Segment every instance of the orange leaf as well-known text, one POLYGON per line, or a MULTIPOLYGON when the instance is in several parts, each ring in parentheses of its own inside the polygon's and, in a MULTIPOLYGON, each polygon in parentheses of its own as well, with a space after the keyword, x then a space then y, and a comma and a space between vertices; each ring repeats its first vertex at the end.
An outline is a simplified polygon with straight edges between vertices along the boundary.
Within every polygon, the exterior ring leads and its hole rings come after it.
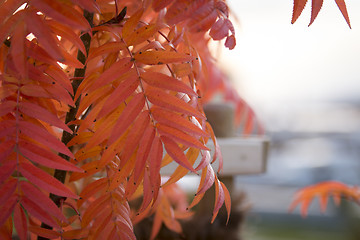
POLYGON ((215 183, 215 203, 211 223, 213 223, 220 209, 224 202, 225 198, 225 196, 224 191, 220 182, 216 176, 215 183))
POLYGON ((27 238, 27 219, 25 215, 24 211, 20 205, 21 204, 16 204, 15 207, 14 212, 14 216, 13 218, 16 231, 18 235, 21 240, 26 240, 27 238))
POLYGON ((225 206, 227 210, 227 223, 225 224, 228 224, 230 216, 231 208, 231 197, 229 192, 225 185, 221 182, 220 182, 222 189, 223 187, 225 202, 225 206))
POLYGON ((90 12, 99 13, 101 12, 99 7, 97 3, 93 0, 73 0, 73 2, 90 12))
POLYGON ((28 96, 32 97, 47 98, 51 98, 50 94, 42 87, 37 85, 32 84, 28 84, 26 85, 22 85, 24 86, 20 87, 20 92, 25 95, 28 96))
POLYGON ((317 16, 319 12, 320 11, 323 4, 323 0, 312 0, 312 6, 311 15, 311 19, 309 25, 309 26, 313 23, 317 16))
POLYGON ((198 136, 209 137, 209 134, 204 131, 187 119, 176 113, 165 109, 156 107, 152 107, 151 112, 155 120, 160 123, 177 129, 188 133, 193 136, 198 136))
POLYGON ((307 0, 294 0, 293 12, 291 24, 292 23, 293 25, 301 14, 307 2, 307 0))
POLYGON ((153 1, 152 2, 152 8, 155 9, 153 10, 157 12, 164 8, 173 2, 175 0, 155 0, 153 1))
POLYGON ((25 19, 27 26, 28 31, 34 34, 36 37, 39 43, 46 51, 50 56, 58 61, 63 61, 64 57, 58 45, 58 40, 54 34, 52 32, 49 26, 48 26, 40 15, 37 15, 35 10, 31 11, 28 11, 25 19))
POLYGON ((108 145, 110 145, 116 141, 124 132, 134 120, 135 120, 142 110, 145 104, 145 99, 143 93, 137 93, 131 100, 127 105, 117 121, 115 125, 115 129, 113 129, 113 131, 108 141, 108 145))
MULTIPOLYGON (((188 173, 188 170, 185 168, 181 166, 178 166, 167 181, 166 182, 166 183, 161 186, 164 187, 171 185, 169 184, 171 184, 175 183, 183 177, 188 173)), ((200 152, 200 150, 196 148, 189 148, 189 149, 186 154, 187 159, 189 160, 190 164, 194 164, 200 152)), ((195 170, 197 170, 196 168, 195 170)))
POLYGON ((111 67, 104 71, 100 76, 100 77, 93 82, 89 88, 88 91, 89 92, 93 91, 105 85, 110 83, 121 76, 123 74, 130 70, 133 64, 133 62, 131 62, 129 57, 125 58, 123 58, 115 63, 111 65, 111 67))
POLYGON ((131 75, 127 77, 124 81, 122 81, 110 95, 104 104, 104 106, 101 110, 98 115, 98 119, 99 118, 103 117, 108 114, 116 108, 119 104, 120 103, 127 99, 137 88, 139 84, 139 82, 138 77, 135 71, 131 71, 131 75))
POLYGON ((216 178, 216 176, 213 169, 211 165, 208 165, 203 171, 207 172, 206 173, 205 180, 199 185, 199 189, 196 194, 197 195, 204 193, 212 186, 216 178))
POLYGON ((191 61, 195 59, 195 57, 182 53, 175 52, 171 51, 160 51, 148 50, 143 52, 139 52, 133 56, 135 60, 148 65, 156 65, 172 63, 181 62, 187 62, 191 61))
POLYGON ((56 195, 68 197, 77 199, 78 197, 77 195, 73 193, 63 184, 58 180, 51 176, 47 173, 43 171, 31 164, 24 162, 23 161, 20 165, 19 169, 22 175, 28 179, 29 181, 38 186, 49 192, 56 194, 56 195))
POLYGON ((122 35, 125 40, 134 30, 139 22, 139 20, 140 20, 144 10, 142 9, 139 10, 133 14, 132 15, 125 23, 122 30, 122 35))
POLYGON ((151 183, 149 178, 150 178, 148 171, 148 170, 145 169, 145 171, 143 181, 143 200, 139 210, 140 213, 144 211, 150 205, 153 195, 154 191, 153 191, 151 183))
POLYGON ((147 97, 150 102, 156 105, 164 108, 170 110, 185 114, 190 116, 194 116, 205 120, 205 116, 189 104, 182 100, 159 89, 150 88, 152 89, 147 89, 146 94, 147 97))
POLYGON ((164 125, 157 123, 159 124, 156 124, 157 129, 161 136, 165 136, 170 138, 176 142, 183 144, 190 147, 193 147, 205 150, 211 150, 208 148, 197 139, 177 129, 164 125))
POLYGON ((155 87, 161 88, 166 90, 170 90, 178 92, 182 92, 187 94, 191 96, 197 96, 197 95, 192 88, 177 79, 164 74, 163 73, 150 71, 148 69, 148 71, 141 73, 141 77, 146 83, 155 87))
POLYGON ((106 204, 106 202, 110 200, 110 194, 106 194, 101 196, 91 203, 87 208, 82 218, 81 227, 84 228, 89 225, 91 221, 104 211, 106 210, 108 211, 110 207, 110 204, 106 204))
POLYGON ((74 94, 72 86, 70 81, 66 74, 63 71, 63 70, 56 66, 52 65, 51 65, 46 69, 44 70, 44 74, 45 73, 48 75, 58 83, 72 95, 74 94))
POLYGON ((32 0, 30 3, 40 11, 49 17, 57 21, 67 25, 73 28, 85 31, 89 30, 90 26, 86 19, 74 8, 71 5, 65 4, 57 0, 32 0))
POLYGON ((161 136, 161 140, 164 144, 165 149, 167 152, 173 159, 175 161, 180 165, 189 170, 195 173, 196 173, 191 164, 186 157, 184 153, 181 149, 174 141, 169 138, 165 136, 161 136))
POLYGON ((351 29, 350 19, 349 18, 347 11, 346 5, 344 0, 335 0, 336 3, 341 12, 347 23, 350 29, 351 29))
POLYGON ((16 27, 14 31, 13 35, 11 39, 11 45, 10 52, 12 56, 12 61, 14 62, 14 66, 22 78, 26 78, 28 74, 27 71, 27 57, 25 51, 27 50, 25 49, 26 33, 25 24, 21 21, 16 27))
POLYGON ((0 107, 1 105, 0 112, 0 117, 1 117, 13 111, 15 107, 18 104, 14 101, 2 101, 0 107))
POLYGON ((86 185, 81 192, 79 196, 80 198, 77 202, 78 207, 82 207, 80 206, 91 197, 98 193, 104 193, 108 186, 108 179, 106 178, 101 178, 97 180, 86 185))
POLYGON ((89 55, 87 59, 87 62, 92 60, 92 59, 97 57, 103 55, 111 53, 118 52, 122 50, 126 49, 126 47, 124 43, 120 42, 108 42, 98 47, 94 47, 90 48, 89 53, 89 55))
POLYGON ((29 227, 29 231, 35 234, 35 235, 43 237, 49 239, 55 239, 60 237, 60 233, 56 232, 56 231, 43 228, 36 226, 30 225, 29 227))
POLYGON ((149 124, 143 134, 140 140, 139 144, 139 148, 137 152, 136 159, 136 163, 134 171, 134 180, 135 182, 139 180, 140 175, 144 170, 146 161, 148 157, 149 153, 153 140, 155 136, 155 130, 152 124, 149 124))
POLYGON ((156 33, 162 28, 166 25, 164 24, 160 24, 160 22, 155 23, 157 24, 152 24, 146 25, 137 29, 134 31, 129 35, 124 36, 124 39, 127 45, 129 46, 133 46, 141 43, 144 42, 150 38, 154 38, 155 33, 156 33))
POLYGON ((80 239, 88 237, 89 233, 89 229, 74 229, 72 230, 64 231, 61 236, 65 239, 80 239))
POLYGON ((78 34, 76 34, 72 28, 68 26, 62 24, 56 21, 51 20, 47 20, 47 22, 46 22, 52 30, 54 32, 58 35, 66 39, 70 42, 74 44, 84 55, 86 55, 86 51, 85 47, 78 34))
POLYGON ((162 158, 163 156, 163 146, 158 135, 156 135, 153 140, 150 150, 148 159, 150 170, 150 180, 152 187, 154 191, 154 203, 157 198, 159 193, 159 192, 161 181, 160 171, 162 158))
POLYGON ((141 147, 141 145, 139 146, 140 139, 141 139, 144 134, 145 129, 146 129, 149 124, 150 120, 149 111, 146 110, 138 114, 138 115, 133 125, 130 130, 125 142, 120 158, 121 158, 121 161, 126 162, 131 156, 134 152, 137 147, 141 147))

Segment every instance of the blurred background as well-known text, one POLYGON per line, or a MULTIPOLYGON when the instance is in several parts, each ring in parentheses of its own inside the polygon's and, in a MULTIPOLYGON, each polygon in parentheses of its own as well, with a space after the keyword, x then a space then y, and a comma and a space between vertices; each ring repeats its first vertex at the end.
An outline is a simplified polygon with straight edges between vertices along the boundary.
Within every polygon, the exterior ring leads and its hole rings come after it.
POLYGON ((344 201, 340 207, 334 207, 331 200, 325 214, 320 213, 318 201, 314 201, 309 211, 309 217, 304 219, 300 216, 298 208, 294 213, 288 214, 288 208, 295 192, 303 186, 327 180, 338 180, 350 184, 360 184, 360 13, 360 0, 346 0, 348 11, 353 30, 349 29, 335 2, 331 0, 324 1, 323 7, 313 25, 309 27, 311 1, 309 1, 303 13, 295 24, 291 24, 293 1, 245 0, 229 0, 229 5, 239 21, 236 28, 237 46, 233 51, 223 50, 220 54, 219 60, 236 86, 242 97, 251 105, 266 128, 266 134, 271 138, 271 147, 268 160, 267 172, 261 175, 251 176, 239 176, 236 180, 236 187, 238 191, 244 190, 252 207, 248 215, 243 235, 245 239, 257 240, 336 239, 360 239, 360 207, 352 203, 344 201))

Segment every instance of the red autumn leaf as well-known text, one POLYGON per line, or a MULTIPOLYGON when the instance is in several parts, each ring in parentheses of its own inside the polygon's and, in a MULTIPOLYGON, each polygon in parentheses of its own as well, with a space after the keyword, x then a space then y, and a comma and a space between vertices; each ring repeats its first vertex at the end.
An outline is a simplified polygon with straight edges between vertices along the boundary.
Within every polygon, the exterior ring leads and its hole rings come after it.
POLYGON ((18 144, 19 149, 21 154, 25 157, 32 161, 51 168, 77 172, 82 172, 82 169, 79 168, 57 155, 47 149, 40 147, 37 145, 29 142, 21 141, 18 144))
POLYGON ((126 49, 126 45, 124 43, 120 42, 108 42, 98 47, 94 47, 90 49, 89 55, 87 59, 87 61, 90 61, 95 58, 99 56, 109 54, 120 51, 126 49))
POLYGON ((188 62, 196 59, 195 58, 195 57, 182 53, 180 53, 172 51, 156 51, 149 50, 142 52, 138 52, 134 57, 135 60, 148 65, 158 65, 171 63, 184 62, 188 62))
POLYGON ((62 121, 56 116, 44 108, 32 103, 28 102, 21 102, 18 107, 20 112, 36 119, 38 119, 65 130, 70 133, 72 132, 70 128, 62 121))
POLYGON ((116 126, 110 137, 108 141, 108 145, 110 145, 116 141, 124 132, 130 124, 132 122, 135 120, 142 110, 145 104, 145 99, 143 94, 141 93, 137 93, 131 100, 127 105, 121 115, 117 121, 115 125, 116 126))
POLYGON ((57 222, 50 216, 46 210, 44 210, 37 204, 31 200, 26 196, 22 196, 21 203, 21 204, 27 211, 30 214, 39 220, 54 228, 59 229, 59 226, 57 222))
POLYGON ((74 156, 66 146, 54 136, 47 131, 43 128, 37 125, 24 121, 19 121, 18 125, 21 132, 22 133, 44 145, 49 147, 68 156, 73 158, 74 156))
POLYGON ((139 28, 134 31, 129 35, 125 37, 124 35, 124 37, 125 43, 126 41, 127 46, 134 46, 138 44, 142 43, 146 41, 150 38, 153 38, 156 32, 157 33, 160 29, 164 28, 165 24, 161 24, 160 22, 156 22, 158 23, 146 25, 139 28))
POLYGON ((7 101, 1 102, 0 115, 1 118, 2 116, 7 114, 13 111, 17 104, 15 101, 9 101, 11 100, 7 101))
POLYGON ((152 8, 157 12, 158 12, 162 9, 171 4, 174 0, 156 0, 152 1, 152 8))
POLYGON ((161 136, 165 136, 171 139, 176 142, 186 145, 186 146, 198 148, 204 150, 209 150, 206 146, 197 139, 175 128, 170 127, 165 125, 157 124, 156 123, 156 127, 161 136))
POLYGON ((16 231, 18 235, 21 240, 25 240, 29 238, 27 238, 28 233, 27 224, 27 219, 25 214, 24 211, 20 205, 21 204, 17 204, 15 205, 14 214, 14 223, 16 231))
POLYGON ((98 119, 108 114, 116 108, 119 104, 120 103, 127 99, 137 88, 139 84, 138 76, 135 72, 131 71, 131 76, 128 76, 128 78, 121 82, 116 88, 110 95, 107 99, 98 115, 98 119))
POLYGON ((32 0, 30 4, 34 6, 43 13, 57 21, 67 25, 70 27, 81 30, 85 31, 90 29, 89 23, 86 20, 80 13, 70 6, 62 3, 57 0, 32 0))
POLYGON ((170 90, 178 92, 182 92, 187 94, 191 96, 197 96, 193 89, 184 83, 175 78, 169 76, 162 73, 150 71, 146 71, 146 72, 141 73, 141 78, 148 84, 155 87, 161 88, 166 90, 170 90))
POLYGON ((213 214, 212 218, 211 223, 213 223, 220 209, 224 202, 225 198, 225 194, 221 184, 220 185, 220 181, 219 181, 216 176, 215 183, 215 202, 214 207, 213 214))
MULTIPOLYGON (((295 23, 298 18, 301 14, 307 2, 307 0, 294 0, 293 14, 291 24, 295 23)), ((314 22, 317 16, 321 9, 323 2, 323 0, 312 0, 312 4, 311 17, 310 21, 309 26, 314 22)), ((344 0, 335 0, 335 1, 337 5, 348 25, 351 30, 351 26, 349 17, 347 11, 346 5, 344 0)))
POLYGON ((194 108, 188 103, 172 95, 168 94, 164 91, 157 89, 152 88, 146 91, 146 95, 149 101, 154 104, 160 107, 170 110, 185 114, 190 116, 194 116, 200 118, 205 119, 204 115, 194 108))
POLYGON ((61 236, 62 238, 67 239, 71 239, 69 240, 76 239, 82 239, 88 237, 89 233, 89 229, 85 229, 87 228, 83 229, 76 229, 64 231, 61 236))
POLYGON ((151 111, 152 115, 156 121, 160 123, 180 130, 188 133, 192 135, 193 136, 200 136, 207 137, 210 135, 204 131, 187 119, 176 113, 165 109, 156 107, 152 107, 151 111))
POLYGON ((129 58, 123 58, 115 63, 108 69, 101 74, 99 78, 94 81, 96 82, 91 83, 87 91, 90 92, 95 90, 105 85, 110 83, 121 76, 123 74, 130 70, 131 66, 132 68, 132 63, 129 58))
POLYGON ((101 178, 89 184, 81 191, 80 196, 79 194, 80 199, 77 203, 79 208, 81 205, 91 197, 100 192, 105 192, 108 186, 108 183, 106 178, 101 178))
MULTIPOLYGON (((188 173, 188 170, 185 168, 179 165, 175 170, 167 181, 161 186, 164 187, 165 187, 178 181, 188 173)), ((187 159, 189 160, 190 164, 194 164, 200 152, 199 149, 193 148, 189 148, 189 149, 186 154, 187 159)), ((196 169, 195 169, 196 171, 198 170, 196 169)))
POLYGON ((65 217, 60 210, 53 201, 46 196, 46 195, 33 185, 30 183, 25 181, 21 181, 20 184, 21 191, 25 194, 24 195, 45 211, 50 214, 54 216, 58 219, 65 222, 67 221, 65 217))
POLYGON ((172 158, 175 161, 180 165, 192 172, 196 173, 188 159, 186 157, 184 153, 178 145, 171 139, 165 136, 161 136, 161 140, 163 143, 166 151, 172 158))
POLYGON ((150 169, 150 180, 152 187, 154 191, 153 197, 154 201, 155 202, 158 196, 161 182, 161 178, 160 173, 161 163, 163 156, 163 146, 160 137, 156 134, 152 143, 149 154, 148 161, 150 169))
POLYGON ((6 163, 1 165, 0 172, 0 184, 2 184, 5 180, 9 178, 15 170, 16 166, 16 161, 10 161, 6 163))
POLYGON ((327 182, 323 182, 303 188, 296 194, 294 199, 289 208, 289 211, 293 211, 297 205, 301 204, 301 213, 304 218, 307 214, 307 211, 310 204, 315 197, 320 197, 320 206, 322 211, 325 211, 328 197, 333 196, 336 203, 339 203, 340 197, 341 196, 349 197, 348 198, 357 202, 360 200, 360 194, 359 187, 355 186, 354 187, 348 186, 342 183, 334 181, 329 181, 327 182))
POLYGON ((3 205, 13 194, 17 186, 18 182, 16 179, 12 178, 0 186, 0 205, 3 205))
POLYGON ((58 40, 49 27, 40 15, 37 15, 35 10, 33 11, 28 11, 26 15, 25 22, 26 22, 28 31, 34 34, 42 47, 46 49, 47 53, 53 58, 60 62, 63 61, 64 57, 58 45, 58 40))
POLYGON ((225 204, 225 205, 227 212, 227 220, 226 224, 228 224, 230 216, 231 208, 231 197, 229 192, 224 183, 220 182, 220 184, 224 192, 225 204))
POLYGON ((144 10, 141 8, 130 17, 125 23, 122 30, 122 35, 126 42, 126 39, 134 30, 138 24, 140 20, 144 10))
MULTIPOLYGON (((134 182, 138 181, 141 174, 141 172, 143 172, 145 168, 145 164, 148 157, 153 140, 155 136, 155 130, 153 126, 154 125, 148 125, 141 138, 139 144, 140 147, 137 152, 136 158, 136 162, 134 172, 134 182)), ((147 177, 149 176, 143 176, 145 177, 143 178, 147 177)))
POLYGON ((19 172, 31 182, 37 186, 49 192, 53 193, 57 195, 62 196, 73 198, 78 198, 76 194, 72 193, 71 190, 64 185, 58 180, 31 164, 24 162, 20 164, 19 172))
POLYGON ((29 227, 29 231, 39 236, 50 239, 55 239, 60 237, 60 233, 56 231, 43 228, 36 226, 30 225, 29 227))
MULTIPOLYGON (((105 208, 104 207, 105 203, 110 200, 110 194, 105 194, 98 198, 89 205, 89 206, 83 215, 81 224, 82 228, 84 228, 89 225, 91 221, 104 211, 107 209, 105 208)), ((107 207, 110 208, 110 206, 107 207)))
POLYGON ((7 200, 4 204, 0 206, 0 226, 2 226, 11 215, 15 207, 15 206, 18 202, 18 196, 14 195, 11 196, 11 197, 7 199, 7 200))
POLYGON ((138 146, 141 138, 142 137, 145 130, 149 124, 150 120, 149 112, 147 111, 142 111, 134 122, 131 130, 126 138, 126 143, 125 141, 124 146, 121 154, 121 158, 122 158, 124 162, 127 162, 133 154, 133 153, 138 146))
POLYGON ((26 34, 26 30, 24 22, 20 22, 17 27, 14 31, 12 38, 11 37, 12 44, 10 48, 10 52, 16 69, 22 78, 26 78, 27 76, 27 58, 24 47, 26 39, 25 40, 26 34))

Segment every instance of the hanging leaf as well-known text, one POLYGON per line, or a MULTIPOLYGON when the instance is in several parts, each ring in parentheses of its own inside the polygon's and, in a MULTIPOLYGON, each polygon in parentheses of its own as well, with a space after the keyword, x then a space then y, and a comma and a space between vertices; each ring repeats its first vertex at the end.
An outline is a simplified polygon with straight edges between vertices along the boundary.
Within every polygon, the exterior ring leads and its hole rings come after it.
POLYGON ((77 199, 78 198, 76 194, 72 193, 69 189, 58 180, 36 167, 31 164, 24 162, 23 161, 20 165, 19 170, 21 174, 34 184, 47 191, 55 194, 61 196, 73 198, 77 199))
POLYGON ((18 180, 13 178, 12 178, 0 186, 0 205, 3 205, 13 194, 17 186, 18 180))
POLYGON ((188 133, 194 136, 198 136, 209 137, 209 134, 204 131, 192 123, 192 122, 178 114, 174 112, 166 110, 166 109, 156 107, 152 107, 151 110, 152 115, 156 121, 160 123, 180 130, 188 133))
POLYGON ((173 159, 175 161, 180 165, 192 172, 196 173, 191 164, 188 160, 185 155, 181 149, 174 141, 169 138, 165 136, 161 136, 161 140, 164 144, 165 149, 167 152, 173 159))
POLYGON ((32 0, 30 4, 34 6, 43 13, 57 21, 67 25, 70 27, 81 30, 86 31, 90 29, 89 23, 86 20, 76 9, 68 5, 58 1, 59 0, 32 0))
POLYGON ((23 155, 30 160, 51 168, 77 172, 82 172, 82 169, 79 168, 50 151, 37 145, 30 143, 31 142, 20 141, 18 144, 19 149, 21 154, 23 155))
POLYGON ((14 214, 14 223, 16 231, 18 235, 21 240, 26 240, 27 238, 28 233, 27 230, 27 219, 25 214, 24 211, 20 205, 21 204, 17 204, 15 205, 14 214))
POLYGON ((21 191, 25 194, 24 195, 34 202, 39 207, 37 208, 41 208, 48 213, 54 216, 58 219, 62 221, 67 222, 67 220, 60 210, 51 199, 50 199, 43 193, 33 185, 30 183, 25 181, 21 181, 20 184, 21 191))
POLYGON ((142 52, 138 52, 138 53, 134 55, 134 59, 144 64, 151 65, 158 65, 171 63, 184 62, 188 62, 196 59, 195 58, 195 57, 185 54, 171 51, 154 51, 149 50, 142 52))
POLYGON ((30 225, 29 227, 29 231, 35 234, 35 235, 43 237, 49 239, 55 239, 60 237, 60 233, 56 231, 43 228, 36 226, 30 225))
POLYGON ((23 196, 21 200, 21 204, 30 215, 45 223, 50 226, 54 228, 59 229, 59 225, 56 222, 46 211, 39 207, 36 203, 31 200, 26 196, 23 196))
POLYGON ((128 71, 129 71, 133 64, 130 60, 130 58, 123 58, 115 63, 108 69, 102 73, 98 79, 96 79, 94 83, 92 83, 88 90, 88 92, 94 91, 95 90, 105 85, 110 83, 123 74, 128 71))
POLYGON ((15 206, 18 202, 18 197, 15 195, 14 195, 7 199, 7 200, 4 204, 0 206, 0 226, 2 226, 11 215, 15 207, 15 206))
POLYGON ((190 116, 194 116, 205 120, 205 116, 189 104, 178 98, 172 95, 166 93, 166 92, 159 89, 158 89, 153 88, 146 91, 146 95, 149 101, 154 104, 160 107, 170 110, 185 114, 190 116))
POLYGON ((171 127, 165 126, 167 125, 156 124, 156 127, 161 136, 165 136, 172 139, 174 141, 185 145, 186 146, 193 147, 205 150, 211 150, 208 148, 197 139, 181 131, 171 127))
POLYGON ((18 107, 20 112, 36 119, 38 119, 60 128, 67 131, 67 132, 72 133, 71 129, 65 124, 56 116, 51 113, 45 109, 35 104, 28 102, 21 102, 18 107))
POLYGON ((118 139, 124 132, 131 122, 133 122, 140 113, 143 108, 145 104, 145 99, 143 94, 141 93, 137 93, 131 100, 127 105, 119 118, 116 123, 116 127, 109 138, 108 145, 110 145, 118 139))
POLYGON ((187 94, 191 96, 197 96, 193 89, 184 83, 174 78, 158 72, 147 71, 142 73, 141 72, 141 77, 146 83, 155 87, 161 88, 166 90, 170 90, 178 92, 182 92, 187 94))
POLYGON ((66 146, 43 128, 37 125, 27 122, 23 121, 19 121, 18 123, 21 134, 22 133, 44 145, 47 146, 72 158, 74 158, 73 154, 72 154, 66 146))
POLYGON ((220 182, 216 176, 215 183, 215 203, 211 223, 213 223, 220 209, 224 202, 225 198, 225 196, 224 191, 220 182))

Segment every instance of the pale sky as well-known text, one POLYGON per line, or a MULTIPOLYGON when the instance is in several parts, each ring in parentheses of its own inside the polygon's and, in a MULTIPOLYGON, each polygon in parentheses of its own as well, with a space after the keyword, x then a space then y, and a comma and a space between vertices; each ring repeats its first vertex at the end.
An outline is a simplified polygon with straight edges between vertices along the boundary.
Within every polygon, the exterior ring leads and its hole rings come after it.
POLYGON ((239 19, 237 30, 237 47, 231 51, 223 49, 221 61, 236 84, 242 96, 259 111, 270 111, 278 109, 285 104, 290 104, 294 102, 312 102, 328 100, 341 99, 348 97, 360 99, 360 13, 360 0, 346 0, 351 23, 353 30, 349 29, 334 0, 325 0, 324 5, 313 25, 307 28, 310 18, 310 11, 311 1, 309 1, 303 13, 295 24, 291 25, 292 6, 293 0, 229 0, 229 4, 239 19))

